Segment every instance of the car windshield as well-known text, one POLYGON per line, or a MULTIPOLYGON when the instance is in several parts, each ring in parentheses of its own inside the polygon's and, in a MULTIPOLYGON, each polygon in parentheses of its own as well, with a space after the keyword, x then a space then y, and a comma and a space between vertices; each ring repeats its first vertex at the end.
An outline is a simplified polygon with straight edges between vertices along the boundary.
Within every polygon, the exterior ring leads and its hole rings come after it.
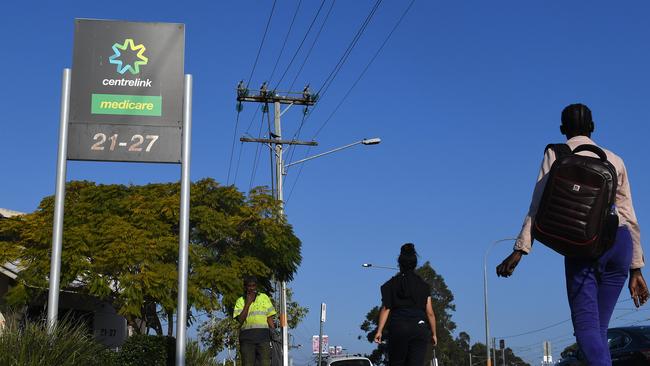
POLYGON ((634 333, 635 333, 641 336, 644 342, 645 343, 646 343, 650 342, 650 327, 641 327, 634 329, 634 333))
POLYGON ((348 359, 346 360, 341 360, 335 361, 330 363, 330 366, 372 366, 370 362, 368 360, 360 359, 348 359))

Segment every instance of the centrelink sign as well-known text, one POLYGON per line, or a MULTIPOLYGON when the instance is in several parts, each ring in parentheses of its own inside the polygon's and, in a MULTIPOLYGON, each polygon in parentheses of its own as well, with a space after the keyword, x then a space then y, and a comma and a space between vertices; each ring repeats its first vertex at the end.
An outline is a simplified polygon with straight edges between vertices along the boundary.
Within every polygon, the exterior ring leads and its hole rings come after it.
POLYGON ((77 160, 134 161, 143 162, 180 162, 184 65, 184 25, 176 23, 154 23, 77 19, 75 25, 68 142, 68 159, 77 160))

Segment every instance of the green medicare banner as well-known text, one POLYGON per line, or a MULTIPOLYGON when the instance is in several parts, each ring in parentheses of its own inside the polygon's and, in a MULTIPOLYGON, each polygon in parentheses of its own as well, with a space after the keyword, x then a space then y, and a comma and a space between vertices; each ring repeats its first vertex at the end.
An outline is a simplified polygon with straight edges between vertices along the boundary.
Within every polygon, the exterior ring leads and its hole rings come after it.
POLYGON ((130 115, 137 116, 161 116, 162 104, 162 96, 156 96, 122 95, 108 94, 92 94, 91 111, 92 114, 130 115))

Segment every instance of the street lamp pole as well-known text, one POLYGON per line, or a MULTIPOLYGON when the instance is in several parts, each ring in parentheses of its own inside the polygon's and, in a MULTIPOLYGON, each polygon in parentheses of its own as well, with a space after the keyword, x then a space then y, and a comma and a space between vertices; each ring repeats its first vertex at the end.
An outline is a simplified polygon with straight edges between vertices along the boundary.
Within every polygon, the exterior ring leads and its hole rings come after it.
POLYGON ((488 248, 485 253, 484 258, 484 308, 485 324, 486 346, 486 365, 491 366, 490 343, 489 325, 488 310, 488 293, 487 270, 487 258, 489 253, 494 246, 498 243, 506 241, 512 241, 517 239, 511 238, 504 238, 506 239, 501 239, 494 242, 488 248))
MULTIPOLYGON (((280 216, 284 215, 283 182, 283 177, 286 173, 286 168, 309 160, 341 150, 358 144, 371 145, 379 144, 382 140, 378 138, 366 139, 359 141, 319 154, 284 165, 283 158, 283 150, 281 126, 281 116, 284 112, 281 111, 281 102, 276 100, 274 103, 274 124, 275 130, 274 134, 275 158, 275 171, 277 192, 276 197, 279 202, 280 208, 280 216)), ((281 284, 280 307, 280 325, 282 329, 282 350, 283 354, 282 361, 282 366, 289 366, 288 351, 289 353, 288 336, 287 305, 287 293, 286 282, 282 280, 281 284)), ((290 104, 287 109, 292 106, 290 104)))
POLYGON ((380 265, 376 265, 371 263, 363 263, 361 266, 365 268, 378 268, 394 270, 399 270, 398 268, 394 267, 380 265))

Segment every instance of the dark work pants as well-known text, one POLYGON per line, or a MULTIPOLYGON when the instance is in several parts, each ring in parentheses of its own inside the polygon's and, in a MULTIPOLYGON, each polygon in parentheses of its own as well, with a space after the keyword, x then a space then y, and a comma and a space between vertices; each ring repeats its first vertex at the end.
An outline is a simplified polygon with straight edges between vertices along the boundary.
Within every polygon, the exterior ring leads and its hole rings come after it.
POLYGON ((240 340, 240 350, 241 356, 242 366, 270 366, 271 361, 270 348, 270 341, 260 342, 256 342, 244 341, 240 340))
POLYGON ((389 338, 388 342, 389 362, 389 366, 423 366, 427 343, 431 341, 428 324, 425 321, 417 319, 394 318, 390 320, 389 329, 389 338))
POLYGON ((594 260, 571 258, 565 258, 565 268, 567 292, 576 341, 583 352, 589 366, 608 366, 612 364, 607 341, 607 331, 610 319, 623 286, 627 278, 632 256, 632 240, 627 227, 619 227, 614 245, 599 258, 594 260))

